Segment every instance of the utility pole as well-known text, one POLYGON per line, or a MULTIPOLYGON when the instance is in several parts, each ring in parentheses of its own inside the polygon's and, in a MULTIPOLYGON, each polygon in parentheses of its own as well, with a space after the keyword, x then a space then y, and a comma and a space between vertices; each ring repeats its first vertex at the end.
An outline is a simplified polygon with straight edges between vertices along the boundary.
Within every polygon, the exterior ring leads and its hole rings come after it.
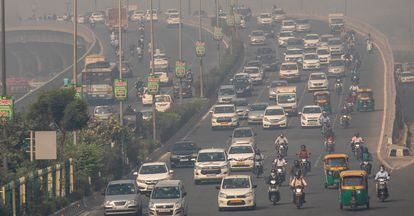
MULTIPOLYGON (((153 0, 150 0, 150 30, 151 50, 151 75, 154 75, 154 66, 155 68, 154 61, 154 49, 155 45, 154 36, 154 29, 153 10, 153 0)), ((154 142, 157 138, 156 119, 156 114, 155 99, 155 95, 152 95, 152 116, 153 138, 154 142)))
MULTIPOLYGON (((217 67, 219 70, 220 66, 221 62, 220 62, 221 60, 220 53, 221 55, 220 50, 220 44, 221 40, 217 39, 217 55, 218 65, 217 67)), ((216 6, 216 27, 219 28, 219 0, 215 0, 216 6)))
POLYGON ((191 15, 191 0, 188 0, 188 13, 190 17, 191 15))
MULTIPOLYGON (((203 98, 204 98, 204 92, 203 69, 203 57, 201 56, 199 57, 200 63, 200 97, 203 98)), ((202 0, 200 0, 199 3, 199 40, 201 43, 202 39, 202 20, 201 18, 202 0)))
POLYGON ((5 30, 5 0, 1 0, 1 17, 2 15, 1 22, 1 49, 2 55, 1 59, 2 69, 2 96, 6 96, 7 95, 6 70, 6 55, 5 30))
MULTIPOLYGON (((119 60, 118 58, 119 64, 119 79, 122 80, 122 58, 123 54, 122 37, 122 5, 121 1, 123 0, 118 0, 118 25, 119 41, 118 54, 119 60)), ((119 101, 120 115, 120 125, 123 126, 123 101, 121 100, 119 101)))
POLYGON ((414 11, 414 6, 411 6, 409 10, 409 35, 410 35, 409 37, 410 41, 411 49, 414 49, 414 33, 413 24, 414 14, 412 13, 414 13, 413 9, 414 11))
MULTIPOLYGON (((179 60, 182 64, 183 61, 182 50, 182 0, 179 0, 179 60)), ((179 104, 182 105, 183 103, 182 83, 182 77, 179 77, 179 104)))
MULTIPOLYGON (((77 53, 77 34, 78 36, 77 29, 77 0, 73 0, 73 43, 73 83, 72 85, 76 91, 77 87, 77 66, 78 68, 77 61, 78 60, 77 53)), ((76 145, 77 145, 77 132, 75 131, 73 131, 73 144, 76 145)))
POLYGON ((96 13, 97 9, 97 0, 94 0, 94 10, 96 13))
POLYGON ((347 11, 348 5, 348 0, 344 0, 344 15, 347 16, 348 15, 347 11))

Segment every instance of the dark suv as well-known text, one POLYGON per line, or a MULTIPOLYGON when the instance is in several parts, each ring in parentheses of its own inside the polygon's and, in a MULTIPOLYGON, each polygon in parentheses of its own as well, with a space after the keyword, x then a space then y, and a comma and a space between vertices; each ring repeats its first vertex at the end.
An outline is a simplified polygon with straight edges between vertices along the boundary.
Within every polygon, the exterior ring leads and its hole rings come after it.
POLYGON ((190 166, 194 165, 195 160, 197 157, 198 152, 200 148, 193 142, 191 141, 183 140, 185 141, 180 141, 176 143, 171 147, 170 164, 172 168, 178 167, 181 166, 190 166))
POLYGON ((233 84, 235 87, 236 92, 237 96, 251 96, 252 94, 252 85, 251 81, 247 78, 238 78, 233 80, 233 84))

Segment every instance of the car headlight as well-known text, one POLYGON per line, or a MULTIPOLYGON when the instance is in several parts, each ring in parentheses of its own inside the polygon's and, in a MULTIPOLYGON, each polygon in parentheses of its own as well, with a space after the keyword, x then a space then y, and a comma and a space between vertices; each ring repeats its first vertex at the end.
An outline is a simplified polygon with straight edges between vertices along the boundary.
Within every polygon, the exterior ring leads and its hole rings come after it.
POLYGON ((212 118, 212 122, 217 122, 217 118, 212 118))
POLYGON ((137 205, 137 200, 133 199, 135 200, 130 200, 128 201, 128 205, 137 205))
POLYGON ((248 192, 250 193, 246 193, 245 196, 248 197, 252 197, 253 196, 253 192, 248 192))
POLYGON ((145 180, 137 179, 137 182, 140 183, 145 183, 145 180))
POLYGON ((155 206, 153 202, 149 202, 148 207, 150 209, 154 209, 155 207, 155 206))
POLYGON ((176 202, 174 206, 174 209, 180 209, 182 206, 181 202, 176 202))
POLYGON ((307 120, 305 116, 303 115, 302 114, 301 118, 304 122, 305 121, 307 120))
POLYGON ((177 159, 179 157, 176 155, 171 155, 171 158, 177 159))
POLYGON ((105 201, 105 204, 103 205, 108 206, 112 206, 112 202, 110 201, 105 201))
POLYGON ((193 158, 197 157, 198 153, 194 153, 190 156, 193 157, 195 157, 193 158))
POLYGON ((264 116, 263 121, 268 121, 266 122, 270 121, 266 116, 265 118, 264 116))
POLYGON ((279 120, 281 121, 285 121, 286 119, 286 117, 283 117, 279 120))
POLYGON ((238 117, 234 117, 233 116, 232 121, 237 121, 238 119, 238 117))
POLYGON ((225 193, 221 192, 219 192, 219 197, 222 198, 226 198, 227 196, 225 193))

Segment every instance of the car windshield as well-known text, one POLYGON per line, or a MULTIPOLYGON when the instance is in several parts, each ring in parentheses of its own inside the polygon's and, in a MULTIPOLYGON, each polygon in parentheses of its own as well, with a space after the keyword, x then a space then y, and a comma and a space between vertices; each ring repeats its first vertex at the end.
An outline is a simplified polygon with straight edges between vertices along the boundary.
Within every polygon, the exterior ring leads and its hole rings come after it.
POLYGON ((364 182, 363 177, 357 176, 347 176, 349 177, 344 177, 342 180, 342 186, 359 186, 364 185, 364 182))
POLYGON ((232 146, 231 148, 230 146, 229 154, 246 154, 253 153, 253 150, 251 146, 232 146))
POLYGON ((333 18, 332 20, 331 18, 331 23, 336 24, 342 24, 343 23, 343 19, 341 18, 333 18))
POLYGON ((164 166, 166 165, 144 165, 146 166, 142 166, 140 170, 139 174, 151 174, 166 173, 167 171, 166 167, 164 166))
POLYGON ((296 94, 281 94, 283 95, 278 95, 278 100, 277 98, 278 103, 294 103, 296 100, 296 94))
POLYGON ((253 36, 264 36, 264 32, 262 31, 254 31, 250 34, 253 36))
POLYGON ((304 38, 307 40, 318 40, 319 38, 319 36, 317 35, 308 35, 304 38))
POLYGON ((250 188, 250 183, 249 178, 227 178, 223 180, 222 185, 222 189, 235 189, 246 188, 250 188))
POLYGON ((270 115, 284 115, 283 109, 266 109, 265 114, 265 115, 269 116, 270 115))
POLYGON ((280 69, 283 70, 298 70, 298 68, 296 64, 282 64, 280 69))
POLYGON ((106 190, 106 195, 123 195, 132 194, 136 194, 136 190, 134 184, 130 183, 121 183, 117 184, 112 184, 108 185, 107 189, 106 190))
POLYGON ((234 95, 235 93, 233 88, 221 88, 219 91, 219 95, 234 95))
POLYGON ((182 143, 178 143, 174 144, 172 150, 175 151, 195 151, 193 152, 197 151, 197 148, 195 144, 191 142, 180 142, 182 143))
POLYGON ((263 111, 267 108, 267 104, 255 104, 251 105, 250 111, 263 111))
POLYGON ((291 26, 295 25, 295 23, 291 21, 285 21, 287 22, 283 22, 283 26, 291 26))
POLYGON ((177 186, 170 186, 168 187, 155 187, 152 192, 151 195, 151 199, 177 199, 181 197, 180 188, 177 186))
POLYGON ((156 102, 171 102, 170 97, 168 96, 157 96, 155 99, 156 102))
POLYGON ((326 75, 324 74, 312 74, 310 79, 313 80, 325 80, 326 79, 326 75))
POLYGON ((280 86, 287 86, 287 83, 285 82, 272 82, 271 84, 271 88, 274 88, 280 86))
POLYGON ((112 113, 112 108, 110 107, 99 107, 95 109, 95 114, 108 114, 112 113))
POLYGON ((327 164, 330 166, 346 166, 347 164, 346 159, 344 158, 331 158, 327 159, 327 164))
POLYGON ((233 136, 235 138, 251 137, 253 136, 253 134, 251 130, 249 129, 238 129, 234 131, 233 136))
POLYGON ((173 14, 169 15, 169 18, 179 18, 179 15, 177 14, 173 14))
POLYGON ((215 107, 214 113, 218 114, 225 113, 234 113, 235 109, 234 111, 234 106, 221 106, 219 107, 215 107))
POLYGON ((260 67, 260 61, 250 61, 246 63, 246 67, 260 67))
POLYGON ((287 43, 288 43, 288 46, 293 45, 302 45, 303 43, 304 42, 300 39, 294 38, 290 38, 292 39, 289 39, 287 43))
POLYGON ((296 20, 296 23, 299 24, 309 24, 309 21, 307 20, 296 20))
POLYGON ((269 14, 262 14, 261 13, 260 18, 271 18, 271 15, 269 14))
POLYGON ((234 84, 239 86, 244 85, 249 83, 249 80, 247 79, 235 79, 234 82, 234 84))
POLYGON ((320 107, 306 107, 303 109, 303 113, 308 114, 320 114, 322 112, 320 107))
POLYGON ((281 32, 279 36, 280 37, 292 37, 293 35, 293 33, 291 32, 281 32))
POLYGON ((286 51, 286 55, 292 55, 303 54, 303 50, 299 49, 290 49, 286 51))
POLYGON ((330 66, 344 66, 344 62, 341 60, 334 60, 329 62, 330 66))
POLYGON ((259 73, 260 72, 258 68, 245 68, 244 72, 247 73, 251 74, 254 73, 259 73))
POLYGON ((318 51, 317 49, 317 54, 320 55, 326 55, 330 54, 329 50, 327 49, 319 49, 318 51))
POLYGON ((278 15, 283 15, 284 13, 284 11, 279 9, 278 10, 274 10, 273 13, 273 14, 278 15))
POLYGON ((318 56, 315 54, 308 54, 304 56, 304 60, 314 60, 318 59, 318 56))
POLYGON ((248 105, 248 101, 244 99, 237 99, 233 101, 236 106, 238 107, 247 106, 248 105))
POLYGON ((329 45, 341 45, 342 44, 341 40, 337 39, 332 39, 334 40, 329 40, 329 45))
POLYGON ((402 75, 400 76, 405 77, 409 77, 414 76, 414 72, 404 72, 400 74, 402 75))
POLYGON ((197 161, 199 162, 203 162, 220 161, 225 161, 225 156, 224 152, 208 152, 204 153, 199 153, 198 156, 197 161))

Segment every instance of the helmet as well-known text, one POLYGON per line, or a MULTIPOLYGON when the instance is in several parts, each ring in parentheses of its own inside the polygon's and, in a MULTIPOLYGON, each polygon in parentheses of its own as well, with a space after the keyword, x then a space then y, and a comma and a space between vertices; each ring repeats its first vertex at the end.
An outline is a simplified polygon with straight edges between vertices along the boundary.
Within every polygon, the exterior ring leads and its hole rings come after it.
POLYGON ((385 169, 384 165, 380 165, 380 167, 379 167, 381 172, 385 171, 385 169))
POLYGON ((284 157, 280 154, 278 154, 277 157, 278 159, 282 159, 284 157))
POLYGON ((273 169, 271 170, 271 174, 276 173, 276 171, 277 170, 273 169))
POLYGON ((294 163, 295 166, 299 166, 300 165, 299 160, 295 160, 294 163))
POLYGON ((301 145, 301 150, 306 150, 306 145, 301 145))
POLYGON ((324 111, 322 112, 323 116, 326 116, 328 114, 326 113, 328 112, 324 111))
POLYGON ((360 136, 358 132, 354 134, 355 137, 359 137, 360 136))
POLYGON ((281 139, 282 138, 284 137, 284 133, 282 132, 280 135, 281 139))
POLYGON ((295 172, 295 176, 296 178, 300 178, 301 176, 301 171, 299 170, 295 172))

